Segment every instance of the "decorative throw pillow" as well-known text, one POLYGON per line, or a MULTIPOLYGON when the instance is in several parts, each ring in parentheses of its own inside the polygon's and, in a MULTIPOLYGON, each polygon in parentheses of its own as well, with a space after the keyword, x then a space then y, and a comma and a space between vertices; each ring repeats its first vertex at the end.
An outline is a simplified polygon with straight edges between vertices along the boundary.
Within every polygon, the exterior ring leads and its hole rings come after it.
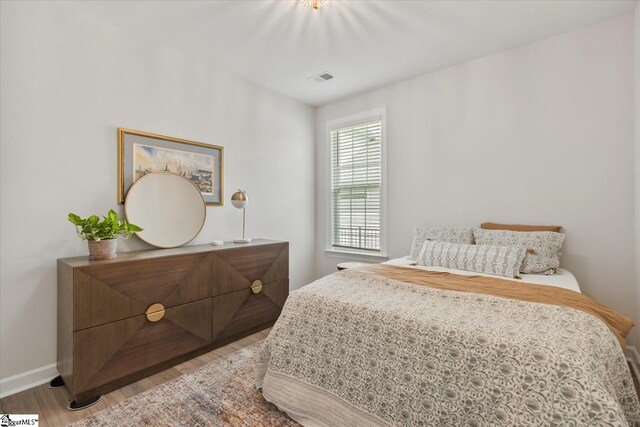
POLYGON ((424 246, 417 260, 417 265, 428 266, 435 266, 502 276, 513 278, 517 278, 524 258, 527 252, 525 248, 503 246, 468 244, 460 244, 431 241, 425 241, 424 246))
POLYGON ((424 228, 418 227, 415 232, 409 259, 416 260, 419 255, 426 240, 465 244, 473 244, 474 242, 473 228, 469 227, 452 227, 430 228, 424 228))
POLYGON ((559 255, 561 247, 565 238, 564 234, 546 231, 536 232, 525 232, 501 230, 490 230, 474 229, 474 236, 477 243, 485 245, 515 246, 527 249, 527 253, 521 267, 521 272, 528 274, 554 274, 560 265, 559 255))
POLYGON ((493 230, 500 230, 523 231, 529 232, 540 231, 545 231, 560 232, 561 226, 528 225, 520 224, 502 224, 489 222, 485 222, 481 224, 480 228, 484 229, 493 230))

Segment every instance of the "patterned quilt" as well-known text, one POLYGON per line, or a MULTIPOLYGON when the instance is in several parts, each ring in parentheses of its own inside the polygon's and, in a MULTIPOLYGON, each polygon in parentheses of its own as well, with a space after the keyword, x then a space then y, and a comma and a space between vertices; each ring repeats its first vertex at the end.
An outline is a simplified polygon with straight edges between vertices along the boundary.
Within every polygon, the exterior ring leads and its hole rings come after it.
POLYGON ((347 270, 325 277, 291 294, 261 353, 256 369, 256 382, 266 398, 305 426, 364 426, 383 425, 430 426, 640 426, 640 407, 627 364, 618 341, 602 320, 584 312, 561 306, 503 298, 490 295, 429 288, 410 284, 357 270, 347 270))

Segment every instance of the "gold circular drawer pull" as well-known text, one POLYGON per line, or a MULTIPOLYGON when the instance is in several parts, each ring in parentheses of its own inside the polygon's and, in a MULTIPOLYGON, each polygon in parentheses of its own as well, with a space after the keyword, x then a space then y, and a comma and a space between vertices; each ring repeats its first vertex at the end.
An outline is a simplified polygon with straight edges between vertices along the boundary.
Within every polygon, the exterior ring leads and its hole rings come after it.
POLYGON ((147 309, 145 313, 148 320, 152 322, 156 322, 160 320, 164 317, 165 311, 165 309, 163 305, 159 303, 154 303, 156 304, 153 304, 147 309))
POLYGON ((261 292, 262 288, 262 283, 260 280, 256 280, 252 283, 251 288, 251 289, 254 294, 257 294, 261 292))

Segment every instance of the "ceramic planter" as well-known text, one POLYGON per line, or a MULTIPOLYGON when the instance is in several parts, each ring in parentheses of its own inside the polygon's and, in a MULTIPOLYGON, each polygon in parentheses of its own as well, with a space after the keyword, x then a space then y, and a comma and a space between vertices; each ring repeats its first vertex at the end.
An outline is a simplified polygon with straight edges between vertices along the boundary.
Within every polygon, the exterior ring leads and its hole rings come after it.
POLYGON ((117 239, 107 239, 103 240, 97 241, 88 240, 89 256, 89 260, 98 260, 111 259, 116 257, 117 239))

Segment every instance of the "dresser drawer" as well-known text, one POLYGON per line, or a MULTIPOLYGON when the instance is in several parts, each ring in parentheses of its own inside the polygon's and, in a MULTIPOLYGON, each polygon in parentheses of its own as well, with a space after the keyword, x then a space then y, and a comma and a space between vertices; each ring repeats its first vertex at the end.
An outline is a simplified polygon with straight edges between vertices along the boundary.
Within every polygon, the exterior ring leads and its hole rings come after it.
POLYGON ((289 261, 288 256, 288 242, 268 245, 253 246, 238 248, 212 253, 212 296, 220 295, 243 289, 248 289, 255 280, 260 280, 265 283, 288 278, 289 261))
POLYGON ((260 293, 254 294, 250 288, 225 294, 212 298, 212 339, 214 344, 230 337, 277 319, 288 296, 289 288, 289 279, 283 279, 264 284, 260 293))
POLYGON ((145 315, 138 316, 75 332, 73 337, 75 349, 82 350, 76 352, 74 360, 74 392, 79 394, 155 365, 210 344, 212 319, 211 312, 211 298, 204 300, 177 306, 165 310, 164 317, 156 322, 149 321, 145 315))
POLYGON ((90 266, 76 269, 74 273, 74 289, 73 293, 74 305, 74 327, 75 331, 144 314, 148 307, 156 303, 162 303, 166 308, 210 297, 211 287, 211 254, 204 253, 121 263, 115 268, 111 264, 90 266))

